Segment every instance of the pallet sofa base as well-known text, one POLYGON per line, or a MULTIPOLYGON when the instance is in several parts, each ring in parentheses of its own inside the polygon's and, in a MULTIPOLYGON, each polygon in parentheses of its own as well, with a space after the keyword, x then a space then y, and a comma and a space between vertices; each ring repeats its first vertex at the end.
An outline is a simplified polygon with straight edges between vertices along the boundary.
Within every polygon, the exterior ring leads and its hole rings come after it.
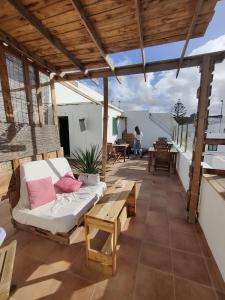
POLYGON ((21 230, 32 233, 39 236, 49 239, 64 245, 71 245, 73 242, 75 237, 79 234, 79 230, 80 226, 78 225, 73 228, 67 233, 60 233, 52 234, 50 231, 46 230, 36 227, 29 225, 25 225, 18 222, 13 219, 12 218, 12 222, 15 228, 21 230))
MULTIPOLYGON (((74 226, 70 231, 66 232, 53 234, 48 230, 37 227, 30 225, 25 225, 18 222, 12 218, 12 223, 15 228, 29 232, 42 237, 47 238, 62 244, 66 245, 70 245, 76 242, 76 243, 81 242, 80 237, 83 234, 81 232, 83 227, 79 226, 84 223, 84 214, 78 220, 77 225, 74 226), (79 237, 80 232, 81 234, 79 237)), ((35 173, 40 174, 44 166, 45 172, 47 176, 53 177, 52 170, 54 170, 56 174, 61 172, 61 169, 65 171, 66 169, 69 174, 73 172, 67 160, 63 157, 59 157, 51 160, 40 160, 35 162, 35 173)), ((30 173, 29 168, 31 168, 31 164, 34 162, 29 162, 29 164, 22 165, 24 174, 29 174, 28 177, 30 177, 30 173)), ((93 203, 91 208, 94 206, 101 200, 102 196, 93 203)), ((19 200, 19 196, 17 200, 12 207, 12 210, 16 206, 19 200)), ((75 178, 82 174, 74 174, 75 178)), ((23 179, 20 184, 26 185, 25 184, 23 179)), ((34 178, 26 178, 26 179, 31 180, 34 178)), ((86 173, 81 175, 87 175, 86 173)), ((102 192, 104 192, 104 188, 103 190, 102 192)), ((33 173, 33 168, 32 171, 33 173)))

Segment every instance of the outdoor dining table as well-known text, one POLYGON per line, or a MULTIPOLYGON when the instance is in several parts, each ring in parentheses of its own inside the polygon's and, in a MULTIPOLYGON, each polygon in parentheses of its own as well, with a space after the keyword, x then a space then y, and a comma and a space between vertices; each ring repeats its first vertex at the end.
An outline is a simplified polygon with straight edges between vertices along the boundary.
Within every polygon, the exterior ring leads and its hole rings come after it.
POLYGON ((121 150, 123 152, 124 162, 126 161, 126 154, 129 160, 129 151, 127 151, 127 150, 129 146, 130 145, 125 143, 123 144, 113 144, 112 146, 116 149, 121 150))
MULTIPOLYGON (((174 147, 173 146, 170 150, 171 159, 171 163, 174 174, 175 174, 176 170, 177 153, 178 153, 177 149, 174 147)), ((155 148, 154 147, 150 147, 148 150, 149 157, 148 162, 148 171, 149 173, 152 165, 153 158, 153 155, 155 151, 155 148)))

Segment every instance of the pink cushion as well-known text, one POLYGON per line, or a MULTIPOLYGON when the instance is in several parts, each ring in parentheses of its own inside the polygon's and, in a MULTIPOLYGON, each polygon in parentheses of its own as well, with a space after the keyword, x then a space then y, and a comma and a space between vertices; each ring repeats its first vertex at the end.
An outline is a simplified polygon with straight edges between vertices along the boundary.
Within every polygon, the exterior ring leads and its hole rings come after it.
POLYGON ((82 186, 82 182, 75 179, 72 175, 68 174, 67 174, 60 178, 60 180, 55 183, 55 187, 58 188, 62 191, 66 193, 77 192, 78 192, 81 186, 82 186))
POLYGON ((41 179, 28 181, 26 182, 27 186, 30 208, 33 209, 39 207, 52 201, 56 199, 56 196, 53 183, 51 177, 46 177, 48 178, 43 178, 41 179))

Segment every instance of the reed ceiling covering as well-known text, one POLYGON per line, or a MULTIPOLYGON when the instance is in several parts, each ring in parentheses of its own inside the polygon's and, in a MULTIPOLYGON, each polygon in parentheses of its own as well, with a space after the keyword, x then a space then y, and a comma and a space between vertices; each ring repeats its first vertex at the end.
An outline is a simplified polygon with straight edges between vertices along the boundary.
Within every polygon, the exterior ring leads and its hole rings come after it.
MULTIPOLYGON (((86 71, 87 69, 108 67, 106 56, 108 54, 140 48, 140 32, 138 26, 136 11, 136 5, 134 0, 83 0, 78 2, 82 11, 79 13, 76 7, 78 1, 64 0, 12 0, 8 1, 1 1, 0 20, 1 37, 5 33, 15 39, 20 45, 60 70, 73 70, 86 71), (99 48, 84 23, 85 20, 94 32, 94 35, 102 50, 101 52, 99 48), (29 19, 31 17, 40 27, 34 25, 29 19), (43 33, 43 28, 47 30, 48 38, 43 33), (78 68, 74 62, 73 59, 78 63, 78 68), (65 51, 59 50, 63 47, 65 51), (29 17, 25 16, 28 12, 29 17)), ((144 47, 185 40, 196 8, 196 4, 197 0, 142 0, 140 3, 140 16, 144 47)), ((214 10, 217 0, 204 0, 193 30, 191 34, 191 38, 203 36, 214 13, 214 10)))

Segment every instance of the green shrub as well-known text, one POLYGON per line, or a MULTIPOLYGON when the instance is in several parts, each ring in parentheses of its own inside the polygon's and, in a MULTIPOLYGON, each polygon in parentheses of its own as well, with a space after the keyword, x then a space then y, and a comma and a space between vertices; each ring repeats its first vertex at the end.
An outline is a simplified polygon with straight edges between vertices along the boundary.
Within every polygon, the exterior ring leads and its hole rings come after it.
POLYGON ((72 166, 77 170, 82 173, 94 174, 101 173, 102 167, 102 152, 98 145, 91 145, 90 149, 91 150, 87 149, 84 151, 80 149, 76 150, 77 151, 72 152, 73 157, 75 161, 72 166))

